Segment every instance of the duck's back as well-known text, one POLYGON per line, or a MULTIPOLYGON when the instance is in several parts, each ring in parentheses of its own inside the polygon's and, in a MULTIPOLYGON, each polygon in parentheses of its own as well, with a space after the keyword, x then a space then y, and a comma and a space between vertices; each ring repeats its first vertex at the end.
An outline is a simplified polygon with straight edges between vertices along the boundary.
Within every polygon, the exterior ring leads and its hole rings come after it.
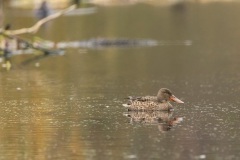
POLYGON ((157 102, 157 97, 155 96, 144 96, 142 97, 128 97, 129 100, 134 101, 145 102, 150 101, 157 102))
POLYGON ((145 101, 133 100, 135 101, 130 101, 127 106, 124 107, 127 107, 129 111, 164 111, 172 109, 172 105, 171 104, 167 102, 165 103, 161 103, 154 101, 147 100, 145 101))

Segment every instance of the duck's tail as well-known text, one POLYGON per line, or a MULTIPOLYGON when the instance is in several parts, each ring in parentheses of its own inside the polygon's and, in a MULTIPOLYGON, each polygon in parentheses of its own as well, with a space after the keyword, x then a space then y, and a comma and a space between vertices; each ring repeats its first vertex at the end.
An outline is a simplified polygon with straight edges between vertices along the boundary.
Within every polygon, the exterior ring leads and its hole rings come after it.
POLYGON ((123 104, 121 105, 127 108, 131 107, 130 106, 129 104, 123 104))
POLYGON ((125 99, 131 100, 129 101, 133 100, 137 100, 137 97, 129 96, 126 98, 125 99))

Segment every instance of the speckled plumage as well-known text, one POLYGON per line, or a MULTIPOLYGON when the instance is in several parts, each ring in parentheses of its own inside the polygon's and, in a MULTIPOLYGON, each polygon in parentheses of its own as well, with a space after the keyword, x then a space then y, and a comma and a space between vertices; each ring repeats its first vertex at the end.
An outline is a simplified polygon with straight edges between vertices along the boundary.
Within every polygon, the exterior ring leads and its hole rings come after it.
POLYGON ((151 101, 147 100, 149 101, 129 101, 129 102, 127 107, 129 111, 164 111, 173 109, 172 105, 169 102, 161 103, 155 101, 151 101))

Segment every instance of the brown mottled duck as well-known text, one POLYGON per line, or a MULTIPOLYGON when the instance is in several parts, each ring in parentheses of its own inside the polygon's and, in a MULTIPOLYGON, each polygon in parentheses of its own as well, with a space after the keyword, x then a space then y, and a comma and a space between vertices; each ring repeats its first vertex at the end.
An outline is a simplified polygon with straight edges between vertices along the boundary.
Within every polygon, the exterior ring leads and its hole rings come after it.
POLYGON ((185 103, 179 99, 175 96, 174 96, 170 90, 166 88, 161 88, 158 92, 157 96, 152 96, 136 97, 128 96, 129 101, 127 104, 123 104, 128 110, 129 111, 168 111, 173 110, 173 106, 168 102, 173 101, 177 103, 185 103))

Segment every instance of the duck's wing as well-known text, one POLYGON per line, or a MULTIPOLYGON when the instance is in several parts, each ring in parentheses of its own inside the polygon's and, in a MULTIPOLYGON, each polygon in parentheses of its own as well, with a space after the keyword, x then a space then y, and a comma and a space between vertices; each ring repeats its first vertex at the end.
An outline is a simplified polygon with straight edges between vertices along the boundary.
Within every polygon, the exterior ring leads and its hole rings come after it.
POLYGON ((152 101, 156 102, 157 101, 157 97, 155 96, 146 96, 142 97, 138 97, 138 101, 152 101))
POLYGON ((129 96, 128 99, 131 101, 138 101, 142 102, 151 101, 156 101, 157 99, 157 97, 155 96, 150 96, 136 97, 129 96))

